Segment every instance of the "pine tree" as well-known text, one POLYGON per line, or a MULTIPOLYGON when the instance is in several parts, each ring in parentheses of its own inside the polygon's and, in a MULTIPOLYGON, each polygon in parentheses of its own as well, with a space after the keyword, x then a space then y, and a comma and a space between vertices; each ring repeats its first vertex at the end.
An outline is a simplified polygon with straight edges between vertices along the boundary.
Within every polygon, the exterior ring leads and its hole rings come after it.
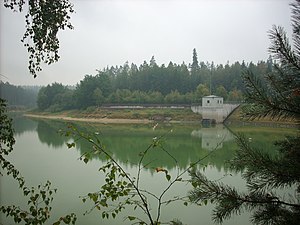
MULTIPOLYGON (((228 219, 234 214, 238 214, 244 211, 250 211, 252 214, 251 221, 255 224, 299 224, 300 218, 300 138, 299 133, 295 136, 288 136, 284 140, 275 142, 274 150, 279 153, 271 156, 261 149, 253 147, 246 137, 239 135, 236 138, 239 148, 236 153, 234 159, 230 162, 234 170, 240 171, 247 184, 248 191, 243 193, 232 187, 221 182, 211 181, 198 171, 194 170, 190 172, 191 176, 191 181, 194 187, 190 194, 190 200, 197 203, 210 201, 216 204, 213 214, 214 221, 218 223, 222 223, 224 219, 228 219), (294 193, 288 197, 278 194, 278 189, 286 193, 294 193)), ((269 51, 274 60, 273 69, 263 78, 258 78, 249 71, 244 74, 244 80, 246 87, 246 94, 249 105, 245 108, 244 116, 250 119, 259 118, 268 116, 274 119, 289 118, 294 119, 299 126, 300 119, 300 16, 300 0, 296 0, 291 6, 292 10, 293 44, 293 49, 290 44, 286 33, 282 27, 274 26, 269 33, 271 43, 269 51)))
POLYGON ((198 68, 199 66, 197 55, 196 49, 194 47, 193 52, 192 63, 191 67, 194 68, 198 68))
POLYGON ((192 76, 196 76, 199 72, 199 64, 196 50, 194 47, 193 52, 192 61, 191 68, 191 72, 192 76))

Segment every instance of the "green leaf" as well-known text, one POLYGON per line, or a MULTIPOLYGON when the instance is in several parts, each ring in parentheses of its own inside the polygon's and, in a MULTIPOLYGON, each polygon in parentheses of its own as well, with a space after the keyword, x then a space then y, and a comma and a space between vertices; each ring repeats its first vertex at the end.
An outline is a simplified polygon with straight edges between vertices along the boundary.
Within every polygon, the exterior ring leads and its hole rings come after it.
POLYGON ((67 216, 63 218, 63 222, 67 224, 69 224, 71 222, 71 218, 68 214, 67 216))
POLYGON ((198 185, 197 182, 192 182, 192 185, 195 189, 198 185))
POLYGON ((187 206, 189 204, 186 202, 184 202, 184 205, 187 206))
POLYGON ((75 143, 74 142, 72 143, 67 143, 67 147, 70 148, 75 147, 75 143))
POLYGON ((132 216, 128 216, 128 219, 131 221, 136 219, 136 217, 132 216))
POLYGON ((98 199, 98 195, 97 194, 93 194, 92 197, 92 199, 95 203, 98 199))
POLYGON ((83 161, 87 164, 89 160, 88 158, 84 158, 84 160, 83 161))
POLYGON ((105 199, 103 199, 100 201, 100 205, 104 206, 102 207, 107 207, 108 205, 105 199))
POLYGON ((27 215, 25 214, 27 213, 22 212, 20 213, 20 217, 24 219, 24 217, 25 219, 27 215))
POLYGON ((169 182, 171 178, 172 177, 168 174, 166 174, 166 178, 169 182))

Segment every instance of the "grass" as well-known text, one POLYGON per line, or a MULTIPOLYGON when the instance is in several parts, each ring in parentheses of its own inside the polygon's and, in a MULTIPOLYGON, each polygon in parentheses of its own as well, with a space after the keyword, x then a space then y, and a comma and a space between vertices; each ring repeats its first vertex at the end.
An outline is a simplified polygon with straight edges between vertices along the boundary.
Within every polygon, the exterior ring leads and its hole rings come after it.
POLYGON ((111 109, 96 107, 91 107, 84 110, 71 110, 59 112, 45 112, 31 111, 35 114, 44 115, 61 115, 76 118, 98 118, 121 119, 144 119, 164 121, 166 120, 169 121, 201 121, 201 115, 192 112, 191 108, 154 108, 132 109, 111 109))
POLYGON ((81 116, 85 116, 97 118, 109 118, 114 119, 118 118, 123 119, 137 119, 164 120, 187 121, 199 121, 201 120, 201 116, 200 114, 196 114, 191 111, 191 109, 170 109, 162 108, 158 109, 154 108, 134 109, 104 109, 98 108, 92 112, 88 112, 84 111, 82 112, 81 116))

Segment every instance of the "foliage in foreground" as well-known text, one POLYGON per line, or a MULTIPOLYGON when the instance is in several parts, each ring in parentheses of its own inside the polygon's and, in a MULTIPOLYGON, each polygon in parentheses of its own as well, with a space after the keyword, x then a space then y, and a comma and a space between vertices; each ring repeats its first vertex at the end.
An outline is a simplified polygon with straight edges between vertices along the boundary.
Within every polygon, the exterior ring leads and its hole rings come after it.
POLYGON ((300 217, 300 210, 299 197, 300 188, 299 183, 300 175, 299 171, 300 165, 300 154, 298 150, 300 139, 296 137, 289 137, 284 141, 277 143, 280 148, 280 155, 272 157, 268 154, 264 153, 262 149, 252 148, 250 140, 241 135, 237 137, 237 142, 240 148, 237 152, 235 158, 231 161, 232 169, 239 171, 243 171, 241 176, 246 180, 248 192, 239 192, 236 188, 226 185, 221 182, 211 181, 206 178, 201 172, 194 170, 190 171, 191 181, 195 188, 190 193, 189 197, 194 202, 210 201, 217 204, 213 212, 213 218, 215 222, 220 223, 229 218, 234 214, 238 215, 243 212, 248 211, 253 212, 252 221, 255 224, 298 224, 300 217), (290 154, 293 154, 293 159, 290 158, 290 154), (288 153, 285 148, 289 148, 288 153), (282 194, 278 193, 285 192, 282 194))
POLYGON ((49 0, 45 1, 41 0, 4 0, 4 6, 9 9, 13 10, 15 12, 22 12, 24 8, 28 8, 25 17, 26 29, 21 41, 23 42, 29 54, 29 63, 28 68, 30 73, 36 78, 38 72, 42 71, 41 62, 49 65, 58 61, 60 57, 58 53, 59 47, 58 31, 66 28, 73 29, 73 27, 69 20, 70 20, 70 14, 74 12, 73 7, 69 0, 49 0))
MULTIPOLYGON (((6 105, 4 100, 0 98, 0 119, 1 123, 0 132, 0 162, 1 168, 3 172, 5 171, 7 176, 11 176, 18 182, 19 188, 22 190, 24 197, 28 198, 27 203, 27 209, 24 209, 19 206, 14 205, 10 206, 0 206, 0 211, 8 217, 12 217, 15 223, 23 222, 27 225, 45 224, 49 220, 51 213, 50 215, 52 209, 51 204, 53 200, 53 195, 58 190, 51 188, 51 182, 47 181, 44 185, 39 185, 36 187, 28 187, 24 184, 26 184, 25 179, 18 170, 6 157, 8 155, 13 151, 13 147, 15 143, 14 134, 12 127, 12 121, 7 115, 6 109, 6 105)), ((75 224, 77 218, 75 214, 71 212, 71 214, 60 218, 53 224, 57 225, 62 223, 69 224, 75 224)), ((5 175, 1 171, 1 176, 5 175)))
MULTIPOLYGON (((72 136, 75 142, 67 143, 68 148, 72 148, 84 141, 88 143, 91 150, 82 154, 80 158, 84 163, 88 163, 91 158, 95 155, 106 158, 106 163, 98 169, 100 172, 104 173, 105 177, 104 182, 99 191, 89 193, 81 199, 84 203, 88 200, 92 201, 94 205, 91 211, 95 209, 101 211, 102 218, 114 218, 125 208, 130 207, 134 210, 139 209, 135 215, 129 215, 125 218, 136 224, 161 224, 161 213, 162 207, 175 201, 183 201, 186 206, 188 197, 179 195, 167 200, 165 196, 172 186, 179 183, 184 182, 183 177, 189 170, 210 154, 207 155, 190 164, 190 166, 182 171, 180 171, 177 161, 173 155, 163 147, 163 141, 164 135, 153 138, 152 143, 144 150, 140 152, 139 157, 136 174, 129 174, 123 166, 118 162, 110 151, 106 149, 99 137, 100 132, 88 133, 80 131, 74 125, 70 124, 67 130, 61 133, 66 136, 72 136), (152 193, 150 189, 141 185, 141 181, 143 177, 143 168, 150 168, 153 161, 148 159, 147 156, 152 151, 159 152, 165 154, 172 159, 177 168, 177 173, 174 175, 169 173, 167 169, 160 167, 155 168, 156 173, 160 173, 164 174, 167 183, 161 182, 163 188, 159 194, 152 193), (143 219, 144 214, 147 219, 143 219)), ((181 224, 175 220, 167 223, 174 224, 181 224)))
MULTIPOLYGON (((247 192, 241 192, 236 189, 221 182, 210 181, 202 174, 198 171, 194 170, 190 171, 191 178, 194 188, 190 193, 190 200, 197 203, 210 201, 216 204, 213 214, 213 218, 217 223, 221 223, 235 214, 239 214, 244 211, 248 211, 252 212, 251 221, 255 224, 299 224, 300 216, 300 138, 299 133, 295 136, 288 136, 283 140, 276 142, 274 148, 274 154, 271 155, 264 152, 264 149, 256 148, 252 145, 250 140, 241 135, 237 135, 236 139, 239 147, 231 164, 233 169, 240 172, 247 185, 247 192)), ((250 70, 245 74, 244 79, 246 86, 247 101, 251 104, 245 110, 245 117, 252 119, 264 117, 268 116, 274 119, 287 118, 295 119, 299 124, 300 114, 300 17, 300 1, 298 0, 292 6, 292 18, 294 49, 290 45, 286 34, 283 28, 274 26, 270 33, 271 44, 270 51, 278 64, 275 64, 272 72, 265 75, 264 79, 257 78, 250 70)))

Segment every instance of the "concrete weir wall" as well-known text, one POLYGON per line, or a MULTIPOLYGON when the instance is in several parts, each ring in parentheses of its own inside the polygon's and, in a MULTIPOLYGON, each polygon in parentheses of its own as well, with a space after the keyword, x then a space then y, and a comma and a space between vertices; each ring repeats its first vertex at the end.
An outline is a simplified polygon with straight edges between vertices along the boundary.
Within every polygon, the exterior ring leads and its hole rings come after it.
POLYGON ((239 106, 239 104, 223 104, 222 106, 216 107, 211 107, 195 106, 191 106, 191 110, 195 113, 198 113, 202 115, 202 119, 215 120, 217 124, 218 123, 222 123, 228 116, 233 110, 239 106))

